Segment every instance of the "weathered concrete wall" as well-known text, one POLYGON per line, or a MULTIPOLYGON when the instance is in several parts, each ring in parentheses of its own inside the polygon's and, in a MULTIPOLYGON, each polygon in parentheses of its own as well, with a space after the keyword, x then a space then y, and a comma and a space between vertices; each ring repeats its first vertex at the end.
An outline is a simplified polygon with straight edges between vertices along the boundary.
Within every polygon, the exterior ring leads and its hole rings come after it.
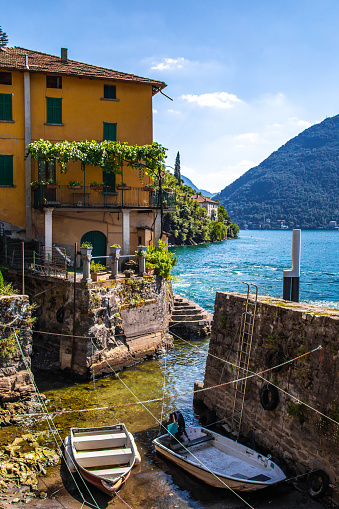
POLYGON ((37 305, 34 346, 38 352, 34 359, 35 367, 48 369, 53 368, 72 372, 81 377, 90 377, 94 370, 96 374, 112 372, 110 365, 116 370, 132 365, 158 353, 171 338, 167 333, 172 303, 171 285, 160 278, 154 276, 87 283, 76 283, 75 327, 74 332, 75 338, 73 343, 73 328, 74 290, 73 283, 66 280, 43 276, 34 275, 25 277, 27 290, 32 299, 37 305))
POLYGON ((13 295, 0 296, 0 405, 10 402, 15 402, 24 400, 30 397, 35 391, 30 378, 29 373, 17 344, 13 329, 8 327, 3 326, 12 322, 12 325, 15 329, 23 351, 29 369, 30 365, 30 359, 32 348, 31 310, 27 296, 13 295))
MULTIPOLYGON (((253 337, 250 371, 257 373, 267 369, 266 358, 268 353, 275 349, 281 352, 285 360, 293 359, 321 345, 322 349, 287 365, 279 372, 270 371, 258 376, 248 379, 245 400, 242 433, 246 435, 252 430, 258 443, 271 450, 271 454, 282 456, 297 473, 303 473, 312 469, 321 468, 328 474, 333 485, 332 495, 338 502, 339 470, 339 312, 323 308, 293 303, 271 298, 261 297, 258 304, 253 337), (274 411, 266 411, 261 404, 259 394, 265 382, 264 378, 279 388, 279 404, 274 411), (337 424, 298 402, 303 402, 338 422, 337 424)), ((245 300, 244 295, 218 292, 216 296, 214 317, 203 388, 226 383, 235 379, 237 370, 222 360, 236 364, 239 332, 245 300)), ((215 409, 218 416, 231 424, 234 394, 233 383, 202 392, 198 397, 211 409, 215 409)))

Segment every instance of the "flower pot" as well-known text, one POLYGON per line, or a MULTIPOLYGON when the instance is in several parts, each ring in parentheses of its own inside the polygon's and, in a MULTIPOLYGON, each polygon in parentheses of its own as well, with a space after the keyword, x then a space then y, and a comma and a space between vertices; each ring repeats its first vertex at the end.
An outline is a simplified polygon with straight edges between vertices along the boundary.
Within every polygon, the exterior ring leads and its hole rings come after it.
POLYGON ((31 186, 32 191, 38 190, 39 189, 39 185, 37 184, 33 186, 31 186))
POLYGON ((72 186, 68 186, 68 189, 81 189, 82 186, 80 185, 76 185, 72 186))
POLYGON ((57 189, 59 186, 60 185, 54 184, 48 184, 45 186, 49 189, 57 189))
POLYGON ((154 187, 143 187, 142 189, 143 191, 152 192, 154 189, 154 187))
POLYGON ((119 190, 129 190, 132 188, 129 186, 118 186, 120 185, 116 186, 116 189, 119 190))
POLYGON ((92 281, 98 281, 100 275, 101 276, 106 275, 106 272, 102 272, 96 273, 98 272, 93 272, 92 271, 91 276, 92 281))
POLYGON ((146 274, 149 275, 154 275, 155 271, 155 268, 153 267, 148 267, 150 268, 146 268, 146 274))
POLYGON ((112 256, 119 255, 121 250, 121 247, 118 247, 110 246, 110 255, 112 256))
POLYGON ((93 248, 94 247, 80 247, 80 251, 82 256, 91 255, 93 248))
POLYGON ((103 191, 103 186, 91 186, 91 189, 95 191, 103 191))

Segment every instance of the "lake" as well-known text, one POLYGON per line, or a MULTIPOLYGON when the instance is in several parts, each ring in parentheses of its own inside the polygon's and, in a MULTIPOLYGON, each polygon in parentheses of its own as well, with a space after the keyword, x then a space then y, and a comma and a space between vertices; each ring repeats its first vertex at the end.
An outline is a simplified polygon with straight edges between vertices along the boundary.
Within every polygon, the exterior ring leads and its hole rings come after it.
MULTIPOLYGON (((162 356, 121 372, 118 377, 112 375, 90 383, 68 384, 64 381, 51 376, 37 378, 39 388, 47 397, 48 411, 74 410, 74 413, 67 413, 54 417, 54 423, 63 439, 68 433, 71 426, 99 426, 123 421, 134 436, 142 457, 142 462, 135 470, 118 497, 112 501, 96 490, 92 490, 98 507, 121 509, 127 507, 138 509, 186 508, 205 509, 242 508, 247 506, 230 492, 211 488, 193 479, 156 454, 152 442, 159 432, 158 423, 172 411, 178 408, 182 411, 188 424, 198 424, 198 417, 193 408, 193 382, 203 380, 209 339, 186 341, 175 340, 174 347, 162 356), (113 405, 114 408, 102 410, 93 409, 113 405), (77 411, 89 408, 93 410, 82 412, 77 411)), ((212 312, 216 291, 246 291, 243 281, 258 284, 259 295, 282 296, 282 270, 291 268, 291 253, 292 231, 241 231, 239 239, 207 245, 170 248, 178 254, 179 262, 173 271, 175 278, 173 285, 174 291, 198 303, 212 312)), ((334 307, 338 306, 339 259, 339 232, 306 231, 302 233, 300 296, 302 301, 334 307)), ((289 486, 283 485, 262 492, 244 496, 249 504, 261 509, 278 508, 315 508, 320 506, 289 486)), ((70 509, 82 507, 82 499, 64 467, 53 468, 50 476, 41 480, 44 484, 39 487, 51 494, 60 488, 55 497, 60 504, 70 509)), ((48 429, 45 421, 38 423, 30 419, 23 427, 11 427, 0 430, 1 443, 25 432, 48 429)), ((47 444, 56 447, 51 436, 47 444)), ((27 507, 36 507, 34 502, 27 507)), ((47 504, 39 507, 53 507, 47 504)), ((87 493, 81 483, 80 488, 87 493)))

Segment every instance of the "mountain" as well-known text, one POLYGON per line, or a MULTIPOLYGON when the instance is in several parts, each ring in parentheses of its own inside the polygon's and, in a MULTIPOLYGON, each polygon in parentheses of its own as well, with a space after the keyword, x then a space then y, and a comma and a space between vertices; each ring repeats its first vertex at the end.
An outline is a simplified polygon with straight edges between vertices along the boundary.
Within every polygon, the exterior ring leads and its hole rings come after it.
POLYGON ((228 211, 235 222, 242 226, 246 223, 254 223, 253 227, 258 227, 265 224, 264 228, 275 227, 280 227, 282 221, 289 227, 313 228, 326 227, 331 220, 339 221, 339 114, 307 129, 274 152, 270 156, 257 166, 251 169, 215 196, 228 211))
POLYGON ((190 179, 182 175, 181 174, 181 178, 184 182, 184 185, 186 185, 190 187, 197 192, 201 192, 203 196, 209 197, 211 198, 217 193, 212 193, 208 191, 201 189, 197 188, 190 179))

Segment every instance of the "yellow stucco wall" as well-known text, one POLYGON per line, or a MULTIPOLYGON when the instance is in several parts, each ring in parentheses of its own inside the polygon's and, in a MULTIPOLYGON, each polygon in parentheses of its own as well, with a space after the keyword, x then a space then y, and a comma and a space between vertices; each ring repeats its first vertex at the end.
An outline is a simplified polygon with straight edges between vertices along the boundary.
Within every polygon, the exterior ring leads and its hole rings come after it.
MULTIPOLYGON (((80 78, 71 76, 62 76, 62 89, 46 88, 46 74, 38 73, 30 73, 31 101, 31 140, 46 139, 52 141, 94 140, 99 141, 103 139, 103 122, 117 123, 117 140, 140 145, 152 143, 152 85, 105 80, 80 78), (47 125, 46 97, 62 97, 62 125, 47 125), (116 100, 103 100, 105 83, 116 84, 116 100)), ((20 72, 12 71, 12 85, 0 85, 0 93, 12 93, 13 117, 14 122, 0 122, 0 154, 13 154, 13 183, 15 187, 0 187, 0 218, 24 228, 25 222, 24 157, 25 153, 24 134, 24 75, 20 72)), ((60 168, 57 168, 57 179, 60 185, 67 185, 70 180, 85 180, 80 165, 70 163, 66 175, 60 175, 60 168)), ((123 181, 129 185, 137 187, 142 185, 135 170, 125 167, 123 181)), ((102 181, 102 169, 88 167, 86 171, 86 184, 91 180, 102 181)), ((38 179, 37 162, 32 160, 32 181, 38 179)), ((41 222, 42 218, 38 221, 39 212, 35 211, 33 221, 41 222)), ((59 242, 61 238, 56 231, 55 236, 54 242, 59 242)), ((121 182, 121 177, 117 175, 117 183, 121 182)))

